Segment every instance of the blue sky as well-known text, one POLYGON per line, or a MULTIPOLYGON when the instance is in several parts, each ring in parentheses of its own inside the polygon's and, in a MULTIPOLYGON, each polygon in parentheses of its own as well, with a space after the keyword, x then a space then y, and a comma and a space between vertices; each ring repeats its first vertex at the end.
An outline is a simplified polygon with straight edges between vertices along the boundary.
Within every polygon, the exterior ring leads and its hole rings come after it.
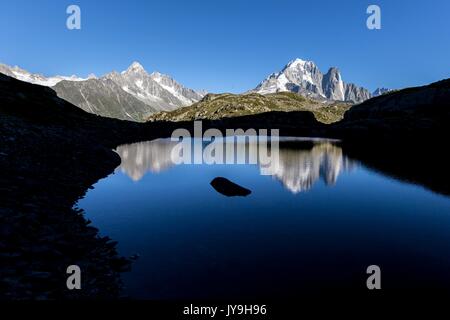
POLYGON ((0 6, 0 62, 20 66, 30 71, 51 75, 57 74, 85 76, 92 72, 99 76, 112 70, 122 71, 134 60, 140 61, 149 72, 155 70, 172 75, 177 81, 195 89, 205 89, 211 92, 240 92, 253 88, 270 73, 280 70, 287 62, 297 57, 315 62, 324 73, 332 65, 340 68, 344 81, 356 83, 372 90, 380 86, 398 88, 424 84, 450 77, 450 0, 423 1, 415 0, 366 1, 262 0, 157 1, 49 0, 32 1, 18 0, 2 0, 0 6), (382 15, 382 30, 368 30, 366 26, 366 9, 369 4, 379 4, 382 15), (82 30, 68 30, 66 26, 66 9, 72 3, 81 7, 82 30))

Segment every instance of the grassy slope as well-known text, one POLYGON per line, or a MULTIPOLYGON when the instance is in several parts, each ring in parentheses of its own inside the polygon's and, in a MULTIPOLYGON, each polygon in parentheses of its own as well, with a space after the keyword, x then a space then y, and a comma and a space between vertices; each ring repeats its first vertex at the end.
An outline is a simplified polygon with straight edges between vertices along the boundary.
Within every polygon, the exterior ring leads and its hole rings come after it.
POLYGON ((332 123, 341 120, 345 112, 351 106, 345 103, 323 103, 309 99, 294 93, 286 92, 267 95, 262 95, 254 93, 241 95, 231 94, 209 94, 199 102, 187 107, 181 108, 171 112, 160 112, 153 115, 148 118, 149 121, 165 120, 166 121, 189 121, 203 119, 215 120, 225 118, 257 114, 274 111, 288 112, 293 111, 311 111, 317 120, 323 123, 332 123))

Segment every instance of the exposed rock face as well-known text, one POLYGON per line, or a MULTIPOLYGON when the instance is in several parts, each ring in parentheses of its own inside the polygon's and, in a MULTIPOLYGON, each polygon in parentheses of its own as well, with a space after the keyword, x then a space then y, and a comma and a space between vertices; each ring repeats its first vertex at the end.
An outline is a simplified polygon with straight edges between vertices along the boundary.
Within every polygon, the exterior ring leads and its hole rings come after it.
POLYGON ((372 94, 373 97, 375 97, 389 92, 393 90, 386 88, 382 87, 384 88, 377 88, 372 94))
POLYGON ((319 99, 324 99, 342 101, 349 101, 355 103, 361 102, 371 97, 371 93, 367 90, 354 84, 348 84, 343 81, 340 73, 337 68, 330 68, 326 74, 322 74, 313 61, 305 61, 301 59, 295 59, 287 64, 280 72, 271 74, 255 88, 252 92, 256 92, 262 94, 267 94, 288 91, 298 93, 304 96, 319 99))
POLYGON ((187 88, 183 86, 177 82, 172 78, 166 75, 162 74, 158 72, 154 72, 150 74, 150 77, 162 87, 172 94, 177 100, 175 105, 177 106, 181 105, 186 106, 190 105, 200 100, 202 97, 208 93, 205 91, 195 91, 191 89, 187 88))
POLYGON ((345 137, 350 135, 354 138, 366 136, 368 135, 382 137, 392 136, 397 138, 405 136, 427 136, 448 135, 448 124, 450 121, 450 79, 446 79, 426 86, 417 87, 394 91, 389 92, 373 98, 351 108, 345 113, 343 121, 336 123, 336 127, 343 132, 345 137))
MULTIPOLYGON (((45 77, 44 75, 31 73, 17 66, 12 67, 4 64, 0 64, 0 73, 4 74, 17 79, 23 81, 34 84, 45 86, 53 86, 60 82, 64 80, 73 81, 83 81, 87 79, 78 77, 74 75, 70 76, 61 76, 45 77)), ((95 75, 89 75, 88 79, 95 78, 95 75)))
POLYGON ((112 72, 94 81, 88 81, 79 83, 75 82, 70 82, 58 83, 54 88, 58 93, 58 95, 89 112, 104 116, 113 117, 126 120, 143 121, 152 113, 158 111, 167 111, 174 110, 180 107, 187 106, 202 99, 202 94, 196 92, 183 86, 168 76, 155 72, 149 75, 139 63, 134 62, 128 69, 120 73, 116 72, 112 72))
POLYGON ((322 88, 325 95, 328 99, 335 100, 346 100, 344 88, 344 84, 341 77, 340 73, 338 69, 333 67, 329 69, 329 70, 323 77, 322 84, 322 88))
POLYGON ((127 70, 121 73, 113 72, 104 76, 105 79, 110 79, 119 85, 125 91, 132 95, 146 104, 153 106, 160 111, 168 111, 176 109, 179 107, 191 105, 191 104, 200 100, 204 96, 191 89, 186 88, 178 83, 170 77, 157 72, 148 74, 142 66, 135 61, 127 70))
POLYGON ((205 93, 192 90, 183 86, 170 77, 157 72, 148 74, 140 63, 134 62, 128 69, 120 73, 116 72, 109 73, 102 77, 98 78, 92 75, 86 79, 73 76, 69 77, 57 76, 48 78, 42 75, 31 73, 18 67, 11 67, 0 64, 0 72, 20 80, 30 83, 53 87, 59 96, 86 111, 98 115, 126 120, 143 121, 152 113, 156 111, 170 111, 199 101, 205 93))
POLYGON ((359 87, 352 83, 350 83, 345 85, 345 94, 346 100, 354 102, 359 102, 367 100, 371 98, 371 95, 368 90, 365 89, 361 87, 359 87))
POLYGON ((70 102, 82 109, 91 113, 107 117, 135 121, 140 121, 158 110, 154 107, 145 103, 125 91, 115 82, 109 79, 89 79, 91 80, 77 82, 65 81, 59 82, 54 88, 58 95, 65 100, 70 102))
POLYGON ((10 67, 4 64, 0 64, 0 73, 4 73, 3 74, 8 76, 11 77, 15 78, 15 76, 13 72, 12 71, 12 67, 10 67))
POLYGON ((265 94, 288 91, 297 92, 309 97, 318 98, 323 97, 321 86, 323 75, 317 67, 312 61, 304 61, 300 59, 296 59, 285 66, 281 72, 272 74, 253 90, 261 94, 265 94))

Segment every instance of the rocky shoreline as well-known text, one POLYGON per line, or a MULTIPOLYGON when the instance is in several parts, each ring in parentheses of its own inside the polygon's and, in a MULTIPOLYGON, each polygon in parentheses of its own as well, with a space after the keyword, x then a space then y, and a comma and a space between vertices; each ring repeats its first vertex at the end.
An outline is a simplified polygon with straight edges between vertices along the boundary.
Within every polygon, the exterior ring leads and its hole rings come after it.
POLYGON ((88 114, 57 98, 52 91, 43 87, 35 86, 5 77, 0 77, 0 192, 0 300, 36 299, 112 299, 121 297, 122 284, 120 274, 130 269, 130 259, 119 256, 116 247, 117 243, 108 237, 99 236, 99 232, 85 217, 82 210, 76 209, 74 205, 92 185, 112 172, 120 163, 120 157, 111 150, 120 144, 153 138, 153 132, 165 132, 155 127, 143 127, 133 123, 103 118, 88 114), (67 290, 67 267, 74 264, 80 266, 82 273, 82 290, 67 290))
POLYGON ((127 270, 130 264, 129 259, 117 256, 116 243, 107 237, 100 237, 97 230, 84 216, 82 211, 73 208, 74 203, 82 196, 88 188, 101 178, 112 172, 120 163, 120 157, 105 146, 88 143, 75 134, 66 132, 63 128, 45 128, 24 123, 17 119, 6 118, 2 115, 0 167, 1 172, 0 181, 1 204, 0 209, 0 258, 2 267, 0 269, 0 296, 5 299, 57 299, 91 297, 100 298, 111 298, 119 296, 121 287, 120 273, 127 270), (82 290, 69 291, 66 287, 66 267, 74 264, 79 265, 83 271, 82 290))

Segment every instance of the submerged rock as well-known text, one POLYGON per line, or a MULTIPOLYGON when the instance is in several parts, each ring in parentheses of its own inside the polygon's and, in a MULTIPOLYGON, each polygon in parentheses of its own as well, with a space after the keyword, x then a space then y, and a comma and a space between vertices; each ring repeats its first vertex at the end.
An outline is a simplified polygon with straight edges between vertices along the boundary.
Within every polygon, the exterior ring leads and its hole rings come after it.
POLYGON ((216 177, 210 183, 213 188, 218 192, 228 197, 237 196, 247 196, 252 193, 251 192, 250 190, 243 187, 223 177, 216 177))

